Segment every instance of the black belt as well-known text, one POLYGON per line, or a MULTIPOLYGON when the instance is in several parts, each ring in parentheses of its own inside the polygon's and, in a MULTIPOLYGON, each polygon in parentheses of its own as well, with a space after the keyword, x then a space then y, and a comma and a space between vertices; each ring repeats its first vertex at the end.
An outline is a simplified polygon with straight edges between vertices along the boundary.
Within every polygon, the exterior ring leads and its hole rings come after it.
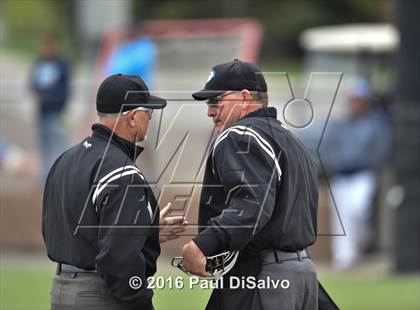
POLYGON ((260 252, 260 256, 262 260, 262 264, 279 263, 286 262, 284 261, 296 260, 303 261, 303 259, 308 259, 310 258, 305 248, 304 250, 292 252, 286 252, 278 250, 268 250, 260 252))
POLYGON ((56 274, 58 275, 62 273, 97 273, 97 271, 96 269, 90 270, 88 270, 76 267, 71 265, 65 264, 57 263, 57 269, 56 274))

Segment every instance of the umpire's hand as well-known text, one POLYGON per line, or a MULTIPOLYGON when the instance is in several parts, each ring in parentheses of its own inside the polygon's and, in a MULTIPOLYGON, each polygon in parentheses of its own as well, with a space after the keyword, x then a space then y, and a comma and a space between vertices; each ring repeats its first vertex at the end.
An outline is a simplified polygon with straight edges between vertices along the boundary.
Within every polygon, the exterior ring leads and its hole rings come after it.
POLYGON ((184 268, 189 272, 193 274, 198 276, 205 277, 209 276, 209 273, 205 271, 206 265, 206 258, 194 241, 190 241, 190 242, 184 245, 182 250, 183 254, 183 261, 182 263, 184 268))
POLYGON ((160 220, 159 239, 159 243, 163 243, 167 241, 179 238, 181 233, 185 231, 185 227, 188 223, 184 216, 167 216, 170 211, 172 207, 172 203, 169 202, 160 212, 160 220))

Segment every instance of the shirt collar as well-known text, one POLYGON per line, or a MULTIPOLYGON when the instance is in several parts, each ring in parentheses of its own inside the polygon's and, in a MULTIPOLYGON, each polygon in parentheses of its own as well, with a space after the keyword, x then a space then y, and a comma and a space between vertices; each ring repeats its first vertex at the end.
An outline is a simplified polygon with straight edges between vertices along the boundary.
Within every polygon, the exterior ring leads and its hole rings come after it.
POLYGON ((144 149, 144 148, 137 145, 127 140, 120 137, 116 134, 109 128, 103 125, 99 124, 92 125, 92 131, 93 131, 92 135, 108 141, 111 137, 111 142, 127 154, 131 159, 136 160, 137 158, 144 149))
POLYGON ((277 112, 276 108, 272 107, 265 107, 249 113, 243 117, 242 118, 242 119, 250 117, 268 117, 277 118, 277 112))

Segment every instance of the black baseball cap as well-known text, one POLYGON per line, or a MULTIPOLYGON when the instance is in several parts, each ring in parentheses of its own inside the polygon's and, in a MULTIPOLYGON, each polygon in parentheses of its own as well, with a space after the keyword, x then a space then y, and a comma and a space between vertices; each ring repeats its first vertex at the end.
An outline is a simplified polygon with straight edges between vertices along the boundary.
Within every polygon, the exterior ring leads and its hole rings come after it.
POLYGON ((152 109, 163 109, 167 104, 165 99, 155 96, 150 95, 148 88, 144 81, 138 75, 131 75, 115 74, 106 78, 99 87, 96 99, 96 111, 103 113, 115 113, 124 112, 138 107, 142 107, 152 109))
POLYGON ((198 92, 192 94, 193 98, 197 100, 205 100, 219 95, 227 91, 239 91, 245 89, 252 91, 267 92, 267 85, 263 75, 260 69, 257 65, 237 59, 232 61, 214 66, 210 71, 209 77, 204 88, 198 92))

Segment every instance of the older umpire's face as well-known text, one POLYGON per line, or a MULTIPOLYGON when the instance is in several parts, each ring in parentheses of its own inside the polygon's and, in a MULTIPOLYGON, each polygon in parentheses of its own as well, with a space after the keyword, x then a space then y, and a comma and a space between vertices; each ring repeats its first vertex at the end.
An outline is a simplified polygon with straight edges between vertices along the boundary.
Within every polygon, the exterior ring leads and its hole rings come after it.
POLYGON ((215 125, 215 131, 219 134, 225 129, 248 113, 253 100, 251 93, 245 89, 241 91, 228 91, 216 97, 209 99, 207 103, 208 107, 208 117, 212 118, 215 125))

